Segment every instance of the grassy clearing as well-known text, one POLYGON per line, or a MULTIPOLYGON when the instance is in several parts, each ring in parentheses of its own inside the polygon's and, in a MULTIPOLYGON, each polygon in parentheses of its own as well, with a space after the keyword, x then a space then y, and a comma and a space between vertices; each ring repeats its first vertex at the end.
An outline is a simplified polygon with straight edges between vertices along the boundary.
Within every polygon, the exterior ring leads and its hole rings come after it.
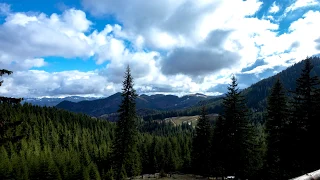
MULTIPOLYGON (((171 123, 176 126, 176 125, 180 125, 184 123, 188 123, 193 125, 191 126, 196 126, 199 116, 197 115, 195 116, 186 116, 176 117, 166 118, 165 120, 166 122, 171 123)), ((217 117, 217 115, 215 114, 209 114, 208 116, 210 120, 211 122, 211 120, 215 120, 217 117)))

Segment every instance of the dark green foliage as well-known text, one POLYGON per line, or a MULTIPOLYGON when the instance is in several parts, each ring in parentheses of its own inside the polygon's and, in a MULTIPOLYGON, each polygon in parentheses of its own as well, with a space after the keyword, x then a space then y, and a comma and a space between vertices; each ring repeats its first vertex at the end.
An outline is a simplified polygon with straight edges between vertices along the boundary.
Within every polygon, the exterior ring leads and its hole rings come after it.
POLYGON ((211 155, 211 146, 212 132, 211 125, 207 116, 205 107, 203 107, 201 116, 199 118, 198 123, 196 127, 195 135, 193 139, 192 152, 192 165, 193 171, 197 174, 205 176, 209 176, 210 175, 211 163, 210 159, 211 155))
MULTIPOLYGON (((75 114, 54 108, 32 106, 28 104, 19 105, 1 104, 0 105, 0 116, 13 121, 20 119, 24 122, 16 129, 16 133, 26 132, 25 137, 19 142, 14 144, 8 142, 0 147, 0 179, 20 178, 29 179, 72 179, 76 180, 81 179, 110 179, 115 178, 115 171, 111 167, 111 154, 112 140, 116 137, 114 136, 115 124, 105 121, 97 120, 87 116, 79 114, 75 114)), ((133 163, 141 164, 141 170, 145 173, 153 173, 158 172, 162 169, 168 172, 181 171, 186 172, 190 171, 190 157, 191 143, 193 131, 191 127, 181 126, 175 127, 170 124, 159 124, 159 126, 153 125, 155 129, 138 133, 137 144, 137 161, 133 163)), ((126 171, 122 171, 122 175, 128 175, 126 171)))
POLYGON ((104 179, 109 180, 114 180, 114 172, 112 168, 110 168, 104 178, 104 179))
POLYGON ((225 137, 226 132, 224 128, 225 126, 225 121, 222 117, 221 115, 220 115, 215 123, 213 133, 211 156, 210 161, 211 159, 211 166, 215 168, 212 168, 211 173, 215 176, 219 177, 227 175, 226 174, 226 163, 223 155, 224 155, 225 152, 224 151, 223 143, 225 143, 225 137))
POLYGON ((317 154, 317 150, 313 148, 306 148, 319 140, 319 120, 320 120, 318 115, 319 111, 319 89, 319 81, 317 76, 313 75, 313 69, 314 67, 311 62, 312 58, 306 58, 300 77, 296 81, 296 87, 294 92, 293 90, 292 110, 292 114, 290 122, 290 135, 292 142, 293 153, 292 154, 296 157, 294 162, 292 162, 293 165, 291 171, 297 173, 293 175, 296 175, 306 173, 310 171, 316 170, 320 164, 315 162, 320 162, 317 154))
POLYGON ((222 107, 221 102, 222 104, 223 97, 219 96, 208 100, 200 101, 199 103, 192 107, 184 109, 178 110, 165 111, 161 111, 143 116, 143 119, 147 121, 154 120, 159 120, 171 117, 188 116, 193 116, 201 114, 202 108, 204 104, 206 106, 206 110, 208 114, 215 113, 219 113, 222 111, 222 107))
MULTIPOLYGON (((20 142, 13 144, 10 142, 6 143, 0 147, 1 155, 10 161, 0 161, 0 168, 1 166, 0 177, 9 177, 15 179, 23 178, 26 179, 81 179, 84 175, 88 175, 89 179, 99 179, 100 173, 107 164, 100 166, 101 170, 96 167, 102 159, 107 159, 110 153, 111 141, 113 134, 114 125, 108 122, 93 119, 87 116, 74 114, 69 112, 59 110, 55 108, 44 108, 32 106, 28 104, 20 105, 14 105, 3 103, 0 104, 0 116, 11 121, 22 120, 23 124, 16 128, 16 133, 25 132, 25 136, 20 142)), ((9 135, 8 131, 6 134, 9 135)))
POLYGON ((128 175, 129 177, 134 176, 140 174, 140 163, 137 150, 137 120, 135 102, 137 95, 133 87, 133 79, 130 72, 130 68, 128 66, 127 68, 125 76, 123 83, 122 95, 123 99, 118 111, 119 113, 119 120, 117 121, 117 125, 115 133, 115 138, 113 146, 113 166, 115 171, 115 175, 116 179, 122 179, 123 177, 128 175))
POLYGON ((265 168, 266 172, 266 176, 270 179, 280 180, 283 179, 288 179, 287 172, 285 172, 286 166, 290 165, 286 163, 286 154, 288 154, 288 139, 286 139, 285 133, 288 126, 288 115, 289 115, 288 111, 287 100, 284 89, 279 79, 278 79, 274 85, 272 89, 271 93, 268 99, 267 113, 266 132, 268 134, 267 139, 267 149, 266 164, 265 168))
MULTIPOLYGON (((267 98, 271 91, 271 88, 275 82, 279 79, 280 79, 285 89, 289 90, 290 91, 294 91, 297 87, 296 83, 296 79, 299 78, 300 74, 301 73, 304 66, 304 62, 302 61, 297 63, 277 74, 268 78, 262 80, 252 85, 243 91, 243 94, 246 98, 248 107, 259 111, 263 111, 266 108, 267 104, 267 98)), ((316 67, 311 70, 310 75, 314 76, 315 75, 320 75, 320 58, 318 57, 311 57, 309 58, 308 58, 312 64, 316 67)))
POLYGON ((217 168, 218 173, 224 173, 221 175, 233 175, 239 178, 246 178, 253 177, 260 167, 258 159, 259 155, 257 144, 257 137, 256 132, 253 127, 249 122, 248 117, 248 110, 246 107, 244 97, 240 93, 237 87, 236 77, 232 77, 232 82, 228 88, 228 92, 223 102, 224 112, 223 117, 218 120, 215 130, 215 134, 220 138, 214 137, 213 148, 214 155, 213 160, 217 157, 216 167, 217 165, 222 166, 217 168))

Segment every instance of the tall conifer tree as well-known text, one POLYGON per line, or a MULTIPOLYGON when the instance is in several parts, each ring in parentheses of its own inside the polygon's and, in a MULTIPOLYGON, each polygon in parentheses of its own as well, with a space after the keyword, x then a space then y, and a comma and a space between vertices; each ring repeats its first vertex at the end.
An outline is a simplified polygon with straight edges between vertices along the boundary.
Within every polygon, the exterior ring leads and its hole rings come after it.
POLYGON ((198 123, 196 127, 196 133, 193 139, 192 154, 192 163, 193 169, 196 174, 207 176, 210 174, 210 165, 211 145, 211 136, 212 132, 210 123, 208 118, 207 115, 205 107, 203 105, 202 110, 202 112, 199 118, 198 123))
POLYGON ((132 78, 129 65, 126 70, 124 80, 123 82, 122 97, 123 98, 118 111, 119 115, 119 119, 117 123, 115 134, 115 138, 113 146, 113 163, 116 179, 120 180, 128 176, 134 176, 140 174, 140 162, 137 150, 137 121, 135 100, 137 95, 133 87, 133 78, 132 78))
POLYGON ((305 64, 300 76, 296 81, 296 88, 292 95, 294 99, 292 103, 293 109, 291 119, 291 137, 294 144, 292 148, 294 152, 295 156, 294 155, 295 161, 291 164, 295 165, 291 171, 301 174, 306 173, 310 171, 316 170, 320 165, 319 163, 313 163, 315 162, 320 162, 314 158, 318 158, 318 153, 316 149, 311 145, 319 140, 319 125, 320 120, 317 116, 319 109, 317 109, 319 103, 318 92, 319 80, 317 76, 312 76, 313 66, 311 62, 312 57, 307 57, 304 61, 305 64))
POLYGON ((272 179, 279 180, 288 178, 284 170, 286 169, 285 163, 286 159, 285 157, 287 152, 286 149, 286 143, 289 141, 286 141, 285 134, 288 122, 288 109, 286 97, 283 86, 278 78, 274 85, 268 98, 267 117, 266 127, 267 137, 267 153, 266 160, 267 160, 265 168, 267 172, 268 179, 272 179))
POLYGON ((255 141, 256 139, 256 132, 251 125, 248 120, 248 108, 246 107, 245 100, 238 88, 238 86, 236 78, 233 75, 231 84, 229 85, 227 94, 223 101, 223 118, 220 118, 220 122, 221 121, 218 126, 214 130, 220 133, 220 137, 224 137, 218 142, 220 144, 214 143, 215 147, 213 148, 218 148, 222 154, 217 154, 214 156, 219 156, 223 162, 221 169, 224 175, 233 175, 237 178, 248 178, 256 173, 258 166, 256 159, 258 153, 256 152, 257 146, 255 141))

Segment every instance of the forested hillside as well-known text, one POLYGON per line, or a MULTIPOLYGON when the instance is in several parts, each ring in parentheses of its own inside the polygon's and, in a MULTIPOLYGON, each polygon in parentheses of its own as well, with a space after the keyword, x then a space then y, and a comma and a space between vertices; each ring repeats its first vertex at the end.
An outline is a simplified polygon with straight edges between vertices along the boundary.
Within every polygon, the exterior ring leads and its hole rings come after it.
MULTIPOLYGON (((160 110, 170 110, 183 109, 194 105, 203 100, 213 98, 202 94, 193 94, 180 97, 172 95, 161 95, 163 94, 150 95, 150 96, 142 94, 142 95, 138 96, 136 100, 137 108, 141 115, 145 115, 147 111, 152 111, 147 113, 150 114, 160 110)), ((98 117, 99 116, 109 114, 116 113, 119 105, 120 105, 122 99, 121 97, 121 93, 117 93, 106 98, 90 101, 82 101, 78 102, 64 101, 58 104, 56 107, 74 112, 79 112, 98 117)))
MULTIPOLYGON (((267 98, 271 91, 272 86, 276 81, 279 78, 282 83, 285 90, 288 95, 292 95, 291 94, 290 92, 294 91, 296 87, 296 80, 300 75, 304 66, 304 61, 300 61, 300 62, 295 64, 279 73, 273 76, 260 81, 252 85, 248 88, 246 88, 243 92, 248 102, 247 103, 248 107, 252 108, 256 110, 261 111, 266 109, 267 102, 267 98)), ((310 74, 313 76, 318 75, 316 76, 320 76, 320 58, 318 57, 311 57, 310 60, 314 67, 312 70, 310 74)))
MULTIPOLYGON (((114 139, 114 134, 115 124, 102 120, 94 119, 86 115, 76 114, 59 109, 33 106, 28 104, 20 105, 11 105, 0 103, 0 114, 3 121, 10 122, 23 121, 18 127, 8 129, 2 138, 10 136, 18 136, 22 135, 24 137, 17 143, 6 142, 0 145, 0 179, 104 179, 110 176, 110 162, 112 142, 114 139)), ((141 132, 138 139, 138 150, 141 163, 141 172, 146 173, 153 173, 158 172, 163 168, 166 172, 179 170, 182 171, 190 168, 190 156, 192 129, 188 126, 173 127, 169 124, 161 124, 149 122, 140 126, 141 132)))

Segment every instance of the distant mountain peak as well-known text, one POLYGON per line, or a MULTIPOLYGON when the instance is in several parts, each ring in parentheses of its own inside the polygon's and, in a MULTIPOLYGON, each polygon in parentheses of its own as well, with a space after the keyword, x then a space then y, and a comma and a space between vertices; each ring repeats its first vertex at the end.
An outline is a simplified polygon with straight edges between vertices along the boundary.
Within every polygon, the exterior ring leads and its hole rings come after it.
POLYGON ((87 101, 99 99, 101 99, 101 97, 91 97, 73 96, 67 96, 65 97, 40 97, 32 98, 28 97, 23 99, 22 103, 27 102, 25 103, 30 103, 34 105, 45 106, 55 106, 60 103, 64 101, 74 102, 87 101))

